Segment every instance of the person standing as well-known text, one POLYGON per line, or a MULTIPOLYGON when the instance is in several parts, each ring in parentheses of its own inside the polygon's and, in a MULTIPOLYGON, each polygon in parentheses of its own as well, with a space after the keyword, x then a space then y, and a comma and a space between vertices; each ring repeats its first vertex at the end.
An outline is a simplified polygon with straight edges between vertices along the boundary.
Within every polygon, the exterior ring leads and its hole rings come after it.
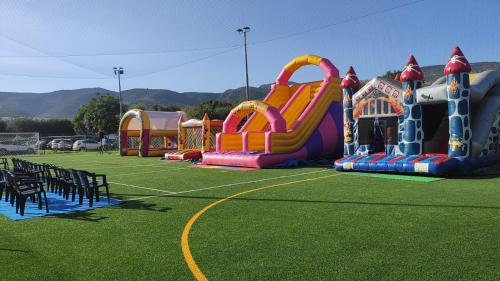
POLYGON ((101 154, 105 151, 106 147, 106 141, 105 136, 103 132, 99 132, 100 148, 100 150, 99 150, 101 154))

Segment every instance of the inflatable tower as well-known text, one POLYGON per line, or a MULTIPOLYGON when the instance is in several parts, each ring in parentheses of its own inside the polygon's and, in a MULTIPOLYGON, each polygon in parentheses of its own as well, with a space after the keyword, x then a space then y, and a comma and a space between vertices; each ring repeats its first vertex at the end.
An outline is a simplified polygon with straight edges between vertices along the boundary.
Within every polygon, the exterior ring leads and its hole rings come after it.
POLYGON ((352 66, 350 66, 347 72, 340 85, 342 90, 343 96, 343 120, 344 142, 344 155, 353 155, 355 150, 355 142, 354 135, 355 137, 354 128, 355 128, 354 123, 352 103, 352 97, 359 88, 360 84, 359 80, 352 66))
POLYGON ((410 155, 418 155, 423 153, 423 135, 424 133, 422 127, 422 110, 421 105, 417 104, 416 94, 416 90, 422 87, 422 81, 424 80, 424 76, 414 56, 411 54, 404 69, 401 74, 400 79, 404 93, 403 98, 403 104, 404 108, 403 121, 404 132, 402 135, 402 143, 399 144, 400 149, 403 148, 403 154, 407 156, 410 155))
POLYGON ((470 126, 470 92, 469 73, 471 70, 471 66, 463 54, 459 47, 455 47, 451 56, 444 70, 444 74, 446 75, 447 87, 449 126, 449 142, 448 155, 451 157, 470 157, 472 133, 470 126))

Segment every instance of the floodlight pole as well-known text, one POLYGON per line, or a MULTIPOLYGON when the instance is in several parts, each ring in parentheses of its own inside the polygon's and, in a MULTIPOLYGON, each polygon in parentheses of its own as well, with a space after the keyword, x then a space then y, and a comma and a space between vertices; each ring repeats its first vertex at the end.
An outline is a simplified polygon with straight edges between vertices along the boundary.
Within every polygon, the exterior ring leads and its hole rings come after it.
POLYGON ((247 48, 247 34, 250 30, 250 27, 244 27, 236 31, 243 35, 244 37, 244 49, 245 61, 245 65, 246 85, 246 90, 245 88, 246 99, 248 102, 249 98, 249 86, 248 67, 247 48))
POLYGON ((121 82, 121 74, 124 74, 124 71, 122 67, 114 67, 113 70, 114 70, 114 74, 117 75, 118 79, 119 93, 119 117, 121 120, 122 114, 122 99, 121 82))

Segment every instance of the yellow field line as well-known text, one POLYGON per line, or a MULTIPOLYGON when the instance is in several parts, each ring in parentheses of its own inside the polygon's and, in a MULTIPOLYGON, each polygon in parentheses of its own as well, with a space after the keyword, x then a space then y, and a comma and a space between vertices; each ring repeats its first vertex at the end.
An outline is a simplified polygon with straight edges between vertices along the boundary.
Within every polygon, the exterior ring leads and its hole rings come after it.
POLYGON ((196 280, 200 281, 204 280, 208 280, 199 267, 193 257, 190 250, 189 243, 189 234, 192 227, 196 220, 202 216, 207 210, 228 200, 242 195, 270 188, 288 185, 305 182, 318 180, 338 176, 342 174, 333 174, 331 175, 318 177, 305 179, 282 183, 275 184, 261 187, 240 192, 230 196, 224 198, 214 202, 208 205, 199 211, 194 215, 191 218, 186 224, 181 237, 181 246, 184 258, 189 268, 194 276, 196 280))

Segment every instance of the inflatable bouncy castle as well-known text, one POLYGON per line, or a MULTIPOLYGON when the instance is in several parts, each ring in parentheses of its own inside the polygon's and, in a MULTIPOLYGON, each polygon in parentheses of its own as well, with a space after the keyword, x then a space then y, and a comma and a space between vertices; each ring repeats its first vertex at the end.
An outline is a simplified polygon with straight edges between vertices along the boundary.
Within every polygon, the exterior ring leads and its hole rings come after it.
POLYGON ((207 152, 203 154, 203 164, 254 167, 259 168, 268 167, 291 160, 304 160, 340 156, 342 145, 342 97, 338 70, 329 60, 315 55, 304 55, 293 60, 287 64, 279 75, 275 83, 263 101, 245 101, 234 108, 224 122, 222 132, 217 135, 215 152, 207 152), (325 74, 323 80, 297 84, 288 82, 294 72, 307 65, 317 66, 322 69, 325 74), (240 123, 248 114, 252 114, 241 127, 240 123))
POLYGON ((378 171, 408 173, 419 173, 435 175, 465 175, 476 169, 500 162, 500 144, 499 140, 500 120, 500 71, 487 71, 471 74, 471 66, 460 49, 456 47, 444 69, 444 76, 434 82, 431 86, 422 87, 424 76, 415 58, 411 55, 398 81, 379 77, 373 79, 359 90, 360 83, 351 67, 342 82, 344 119, 344 157, 335 162, 336 170, 378 171))
POLYGON ((171 112, 147 111, 136 109, 132 109, 125 113, 120 122, 119 128, 120 148, 120 156, 140 156, 144 157, 151 156, 163 156, 168 150, 177 149, 178 121, 185 121, 186 117, 184 112, 171 112))

